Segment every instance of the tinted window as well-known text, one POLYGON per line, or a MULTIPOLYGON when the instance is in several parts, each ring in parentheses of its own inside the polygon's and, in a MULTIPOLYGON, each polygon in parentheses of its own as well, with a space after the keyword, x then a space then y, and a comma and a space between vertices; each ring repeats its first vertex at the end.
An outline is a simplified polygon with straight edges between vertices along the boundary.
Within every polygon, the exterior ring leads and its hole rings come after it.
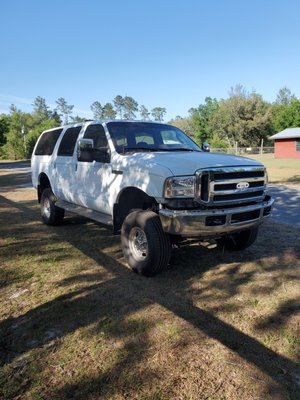
POLYGON ((161 131, 162 140, 164 144, 175 145, 179 145, 184 144, 183 137, 180 137, 175 130, 169 130, 167 131, 161 131))
POLYGON ((174 126, 164 124, 136 122, 109 122, 107 126, 117 151, 122 154, 127 151, 201 151, 195 142, 194 142, 180 130, 174 126))
POLYGON ((65 133, 60 144, 58 151, 58 156, 72 156, 74 151, 75 146, 79 133, 81 129, 81 126, 76 127, 68 128, 65 133))
POLYGON ((103 126, 99 124, 93 124, 88 126, 84 134, 84 138, 93 139, 94 141, 94 147, 97 148, 101 148, 106 147, 109 145, 108 144, 105 132, 103 126))
POLYGON ((154 144, 154 139, 151 135, 145 134, 141 134, 143 135, 137 135, 135 139, 136 139, 136 142, 138 145, 143 144, 154 144))
POLYGON ((42 134, 38 143, 34 154, 37 155, 51 155, 53 152, 56 143, 63 129, 64 128, 61 128, 54 130, 42 133, 42 134))
POLYGON ((296 151, 299 152, 300 152, 300 140, 297 140, 296 143, 296 151))

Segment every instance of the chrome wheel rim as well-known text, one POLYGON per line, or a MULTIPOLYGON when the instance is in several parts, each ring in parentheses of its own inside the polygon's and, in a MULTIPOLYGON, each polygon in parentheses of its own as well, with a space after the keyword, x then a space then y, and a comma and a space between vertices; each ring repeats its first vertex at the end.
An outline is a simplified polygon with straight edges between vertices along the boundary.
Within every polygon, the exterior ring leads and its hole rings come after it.
POLYGON ((136 260, 141 261, 145 260, 148 254, 148 243, 147 238, 145 233, 142 229, 138 227, 135 227, 131 229, 129 236, 129 247, 131 252, 136 260))

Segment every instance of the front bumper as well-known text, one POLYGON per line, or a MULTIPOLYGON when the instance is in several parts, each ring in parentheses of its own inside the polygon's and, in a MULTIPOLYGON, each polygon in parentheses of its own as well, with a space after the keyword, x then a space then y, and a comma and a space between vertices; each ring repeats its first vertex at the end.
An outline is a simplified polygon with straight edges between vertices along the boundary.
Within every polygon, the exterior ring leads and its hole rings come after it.
POLYGON ((245 206, 231 208, 198 210, 179 210, 163 209, 159 210, 159 214, 164 231, 170 234, 179 235, 186 237, 216 237, 223 234, 246 229, 256 226, 262 223, 264 219, 270 215, 271 210, 274 200, 269 196, 267 196, 261 203, 245 206))

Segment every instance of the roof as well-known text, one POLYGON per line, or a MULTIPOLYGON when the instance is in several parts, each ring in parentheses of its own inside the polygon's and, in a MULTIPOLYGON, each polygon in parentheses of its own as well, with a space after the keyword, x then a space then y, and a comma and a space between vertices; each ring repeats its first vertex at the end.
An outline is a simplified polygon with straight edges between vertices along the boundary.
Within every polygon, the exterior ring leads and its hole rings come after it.
POLYGON ((166 125, 170 125, 170 124, 163 122, 159 121, 145 120, 141 120, 111 119, 100 120, 98 119, 86 119, 85 121, 79 122, 70 123, 66 125, 63 125, 48 129, 42 132, 48 132, 53 131, 59 129, 64 129, 68 128, 75 127, 92 124, 105 124, 113 122, 122 123, 140 123, 155 124, 166 125))
POLYGON ((300 127, 295 127, 297 128, 289 128, 282 131, 278 133, 271 136, 270 139, 287 139, 300 138, 300 127))

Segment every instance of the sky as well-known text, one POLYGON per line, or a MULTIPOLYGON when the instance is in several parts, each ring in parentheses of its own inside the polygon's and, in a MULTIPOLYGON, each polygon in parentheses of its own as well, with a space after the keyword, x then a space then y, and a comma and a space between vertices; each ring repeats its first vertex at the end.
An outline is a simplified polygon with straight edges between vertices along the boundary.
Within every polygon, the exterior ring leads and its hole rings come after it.
POLYGON ((254 90, 268 101, 274 101, 280 88, 286 86, 300 98, 300 0, 106 0, 0 0, 0 113, 8 113, 12 103, 24 111, 32 111, 32 104, 36 96, 43 96, 50 107, 54 109, 57 98, 63 97, 74 106, 73 114, 88 118, 92 116, 89 106, 95 101, 102 103, 111 102, 116 95, 131 96, 149 109, 158 106, 167 108, 166 120, 179 116, 187 116, 189 109, 203 103, 206 97, 227 98, 231 87, 241 83, 248 91, 254 90))

